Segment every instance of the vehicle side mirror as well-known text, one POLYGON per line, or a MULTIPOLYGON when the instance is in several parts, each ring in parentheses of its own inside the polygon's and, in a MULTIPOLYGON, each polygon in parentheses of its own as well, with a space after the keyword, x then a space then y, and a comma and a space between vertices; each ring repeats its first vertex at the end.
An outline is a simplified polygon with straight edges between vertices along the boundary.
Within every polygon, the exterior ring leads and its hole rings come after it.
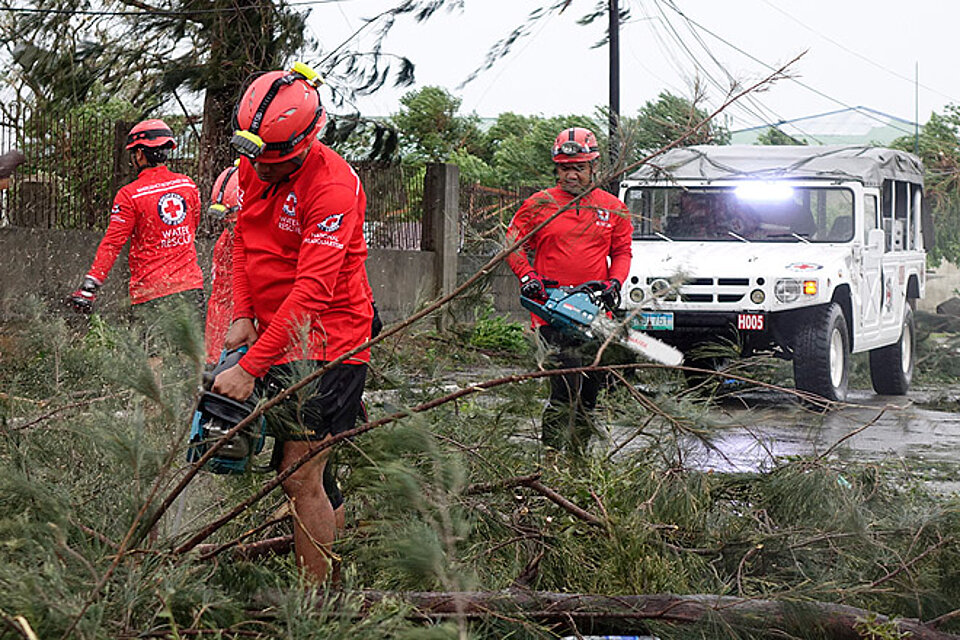
POLYGON ((885 236, 884 230, 877 228, 869 231, 867 237, 867 249, 874 251, 882 251, 884 246, 885 236))

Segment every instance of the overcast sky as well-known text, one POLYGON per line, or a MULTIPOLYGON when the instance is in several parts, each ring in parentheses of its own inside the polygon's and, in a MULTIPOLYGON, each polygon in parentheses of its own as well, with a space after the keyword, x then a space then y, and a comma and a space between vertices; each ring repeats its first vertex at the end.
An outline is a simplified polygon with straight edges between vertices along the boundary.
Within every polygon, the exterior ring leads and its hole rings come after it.
MULTIPOLYGON (((706 86, 711 106, 720 105, 732 79, 747 85, 806 50, 806 54, 792 67, 796 81, 784 80, 727 113, 733 129, 861 105, 912 121, 915 113, 915 72, 919 69, 919 111, 921 123, 949 103, 960 103, 960 76, 955 46, 960 34, 960 3, 950 0, 914 0, 910 2, 846 0, 671 0, 642 0, 619 0, 633 15, 621 32, 621 113, 631 115, 663 89, 689 97, 696 77, 706 86)), ((592 112, 608 100, 607 50, 590 48, 604 36, 605 20, 583 27, 575 22, 596 5, 596 0, 574 0, 564 14, 539 21, 529 36, 516 44, 510 54, 463 88, 457 88, 484 60, 489 49, 542 3, 538 0, 466 0, 465 11, 442 12, 421 25, 408 17, 397 22, 383 50, 408 56, 416 65, 416 87, 441 85, 464 100, 461 111, 491 118, 504 111, 549 115, 592 112)), ((345 40, 368 19, 397 0, 352 0, 314 5, 308 25, 327 50, 345 40)), ((389 115, 397 112, 403 90, 386 89, 357 102, 364 115, 389 115)), ((372 41, 369 29, 354 42, 361 50, 372 41)))

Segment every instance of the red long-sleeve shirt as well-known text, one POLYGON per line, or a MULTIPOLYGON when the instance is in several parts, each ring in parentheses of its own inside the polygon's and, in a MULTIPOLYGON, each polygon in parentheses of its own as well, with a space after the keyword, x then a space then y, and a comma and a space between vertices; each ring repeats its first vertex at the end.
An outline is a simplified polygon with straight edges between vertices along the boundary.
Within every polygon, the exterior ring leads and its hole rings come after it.
POLYGON ((103 283, 127 240, 131 241, 128 258, 130 273, 129 292, 133 305, 183 291, 203 288, 203 279, 195 246, 195 235, 200 215, 200 201, 197 187, 189 177, 170 171, 165 165, 143 169, 137 179, 121 188, 115 198, 107 230, 99 245, 92 265, 87 275, 103 283))
MULTIPOLYGON (((365 267, 367 248, 363 233, 366 198, 358 176, 340 155, 316 141, 299 169, 278 185, 260 182, 249 160, 242 160, 239 169, 240 210, 234 240, 234 318, 255 318, 260 337, 238 364, 249 373, 260 378, 271 365, 299 359, 333 360, 369 339, 372 316, 372 294, 365 267), (298 336, 303 327, 307 327, 305 346, 298 336)), ((360 351, 347 362, 360 363, 369 361, 369 350, 360 351)))
MULTIPOLYGON (((631 246, 632 226, 626 206, 619 199, 601 189, 594 189, 535 233, 522 247, 507 257, 508 264, 517 276, 521 277, 534 271, 546 279, 555 280, 562 286, 575 286, 591 280, 606 280, 614 278, 623 283, 629 272, 632 250, 631 246), (528 250, 534 253, 533 264, 529 261, 528 250)), ((554 187, 535 194, 526 200, 514 216, 507 233, 507 241, 511 243, 527 234, 532 228, 572 201, 575 197, 559 187, 554 187)), ((534 325, 545 324, 538 317, 533 316, 534 325)))
POLYGON ((233 246, 233 229, 227 228, 222 232, 213 249, 211 276, 211 293, 208 301, 205 328, 206 361, 211 364, 216 364, 222 351, 226 334, 233 316, 232 258, 233 246))

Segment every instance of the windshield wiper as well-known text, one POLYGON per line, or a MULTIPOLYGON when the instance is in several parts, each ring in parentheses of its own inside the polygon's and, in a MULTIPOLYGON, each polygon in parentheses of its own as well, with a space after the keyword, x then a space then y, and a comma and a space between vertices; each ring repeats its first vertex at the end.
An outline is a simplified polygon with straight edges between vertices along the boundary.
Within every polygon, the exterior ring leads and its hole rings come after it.
POLYGON ((751 242, 742 236, 732 231, 727 230, 727 234, 745 243, 749 243, 751 242))
POLYGON ((659 232, 653 231, 636 237, 636 239, 650 239, 655 238, 669 242, 675 242, 675 240, 659 232))

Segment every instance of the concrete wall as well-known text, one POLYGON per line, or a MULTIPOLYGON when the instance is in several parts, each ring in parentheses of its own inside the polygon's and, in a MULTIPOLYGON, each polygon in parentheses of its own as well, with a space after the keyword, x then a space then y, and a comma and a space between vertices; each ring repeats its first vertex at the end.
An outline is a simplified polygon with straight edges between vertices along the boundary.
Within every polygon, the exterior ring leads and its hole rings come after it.
POLYGON ((928 270, 925 294, 924 298, 919 302, 918 309, 935 314, 937 305, 957 295, 956 290, 960 289, 960 268, 948 262, 944 262, 934 270, 928 270))
MULTIPOLYGON (((64 297, 77 288, 91 263, 102 234, 94 231, 35 229, 6 227, 0 229, 0 300, 5 301, 33 294, 55 307, 64 297)), ((390 323, 407 316, 435 296, 435 257, 433 252, 371 249, 367 264, 371 285, 384 321, 390 323)), ((125 249, 110 273, 98 299, 98 310, 108 316, 124 311, 129 305, 127 290, 129 275, 125 249)), ((198 242, 198 250, 208 289, 211 258, 215 238, 200 238, 198 242)), ((506 275, 499 273, 492 278, 494 291, 505 289, 506 275)), ((0 306, 0 317, 7 317, 8 302, 0 306)), ((480 265, 486 260, 476 259, 468 263, 480 265)), ((516 298, 515 289, 511 297, 516 298)))
MULTIPOLYGON (((46 303, 55 305, 79 286, 91 263, 103 233, 92 231, 37 229, 6 227, 0 229, 0 317, 7 317, 10 305, 8 299, 18 299, 30 294, 38 296, 46 303)), ((100 309, 107 314, 113 314, 129 304, 127 295, 128 271, 125 251, 119 258, 102 291, 100 309)))

